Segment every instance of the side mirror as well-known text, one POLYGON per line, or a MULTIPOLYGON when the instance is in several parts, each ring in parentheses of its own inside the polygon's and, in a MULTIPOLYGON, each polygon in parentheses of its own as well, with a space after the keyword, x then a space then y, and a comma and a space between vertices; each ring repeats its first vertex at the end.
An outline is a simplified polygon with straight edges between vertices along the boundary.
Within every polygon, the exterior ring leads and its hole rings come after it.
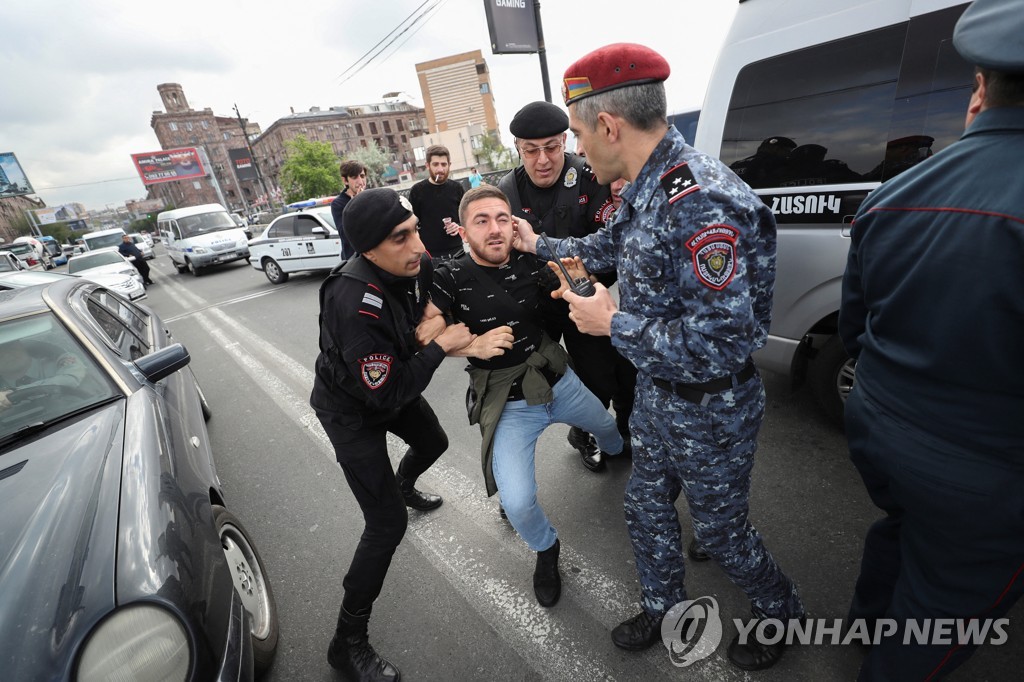
POLYGON ((317 226, 312 228, 311 233, 321 238, 325 238, 328 232, 321 226, 317 226))
POLYGON ((186 348, 181 343, 176 343, 167 347, 136 359, 133 363, 149 382, 156 383, 188 365, 190 361, 190 356, 186 348))

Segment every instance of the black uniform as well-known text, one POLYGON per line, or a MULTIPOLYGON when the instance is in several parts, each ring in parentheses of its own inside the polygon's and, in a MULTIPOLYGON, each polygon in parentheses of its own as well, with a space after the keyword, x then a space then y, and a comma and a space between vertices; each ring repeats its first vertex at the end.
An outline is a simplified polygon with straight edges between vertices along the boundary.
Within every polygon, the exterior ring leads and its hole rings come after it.
MULTIPOLYGON (((532 183, 524 167, 518 167, 504 176, 497 185, 509 199, 513 214, 530 222, 535 232, 557 237, 584 237, 601 229, 614 212, 610 188, 599 183, 583 157, 566 153, 562 173, 552 187, 540 188, 532 183)), ((581 333, 568 317, 568 305, 561 301, 556 304, 556 312, 546 330, 554 340, 563 339, 575 370, 583 383, 606 406, 613 404, 619 431, 628 442, 628 420, 632 411, 636 380, 636 368, 615 350, 609 337, 599 337, 581 333)), ((597 276, 608 287, 615 281, 614 272, 597 276)))
POLYGON ((143 255, 136 245, 133 243, 123 241, 118 246, 118 251, 126 257, 134 256, 133 265, 138 271, 143 279, 143 283, 148 285, 153 283, 149 275, 150 268, 143 255))
POLYGON ((330 439, 350 487, 360 505, 366 526, 344 581, 344 608, 353 614, 368 610, 379 594, 393 555, 406 530, 407 510, 387 453, 386 432, 394 433, 410 445, 397 470, 404 478, 414 480, 431 466, 448 447, 447 437, 422 393, 446 354, 435 341, 418 350, 414 330, 422 316, 432 276, 429 258, 424 257, 420 273, 416 278, 401 278, 388 274, 359 254, 335 269, 320 288, 320 348, 310 402, 330 439))
POLYGON ((459 206, 465 190, 458 181, 448 180, 438 186, 427 180, 422 180, 410 189, 409 200, 419 221, 421 239, 426 249, 434 259, 453 257, 461 254, 463 247, 461 238, 457 235, 449 235, 445 232, 443 219, 448 218, 457 223, 459 219, 459 206))

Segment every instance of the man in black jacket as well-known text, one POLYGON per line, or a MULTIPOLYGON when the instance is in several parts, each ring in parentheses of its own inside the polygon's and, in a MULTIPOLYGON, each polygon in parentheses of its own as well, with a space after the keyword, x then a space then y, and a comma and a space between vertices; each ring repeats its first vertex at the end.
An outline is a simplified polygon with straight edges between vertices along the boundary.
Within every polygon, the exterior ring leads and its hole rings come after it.
POLYGON ((328 652, 328 663, 354 680, 398 680, 400 673, 394 665, 377 655, 368 641, 367 626, 372 604, 379 594, 394 552, 407 529, 407 506, 424 512, 441 506, 440 496, 419 492, 414 486, 416 479, 430 467, 448 447, 448 439, 429 404, 421 395, 446 353, 466 348, 474 339, 464 324, 452 325, 431 342, 418 347, 414 328, 422 317, 433 273, 417 230, 417 221, 407 200, 388 188, 366 190, 350 200, 344 211, 344 230, 358 255, 334 269, 320 289, 320 348, 310 402, 333 446, 340 465, 362 511, 366 526, 343 583, 345 591, 334 638, 328 652), (385 438, 389 431, 410 445, 395 472, 392 468, 385 438))
POLYGON ((118 245, 118 251, 131 261, 142 277, 144 286, 154 284, 149 275, 150 269, 143 255, 134 242, 131 236, 125 234, 122 238, 122 243, 118 245))

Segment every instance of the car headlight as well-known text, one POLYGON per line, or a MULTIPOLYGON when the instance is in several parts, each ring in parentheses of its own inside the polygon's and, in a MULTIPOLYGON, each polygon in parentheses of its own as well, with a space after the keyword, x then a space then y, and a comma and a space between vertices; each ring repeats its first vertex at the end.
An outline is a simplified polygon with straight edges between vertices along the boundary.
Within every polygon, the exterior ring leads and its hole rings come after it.
POLYGON ((203 247, 192 247, 191 251, 196 254, 200 254, 199 255, 207 253, 207 249, 203 247))
POLYGON ((151 604, 138 604, 121 609, 100 623, 90 634, 79 659, 77 682, 95 682, 113 680, 186 680, 191 666, 191 652, 186 631, 177 618, 167 610, 151 604))

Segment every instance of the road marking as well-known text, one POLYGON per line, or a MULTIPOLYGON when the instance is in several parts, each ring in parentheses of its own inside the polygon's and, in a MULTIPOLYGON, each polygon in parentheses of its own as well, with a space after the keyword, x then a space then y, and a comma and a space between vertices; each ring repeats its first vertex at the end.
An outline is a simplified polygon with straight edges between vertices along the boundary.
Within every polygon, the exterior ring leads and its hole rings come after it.
MULTIPOLYGON (((515 574, 526 576, 536 557, 510 528, 499 519, 495 503, 488 500, 482 486, 470 480, 456 468, 443 463, 443 457, 421 477, 445 497, 447 508, 462 517, 455 525, 451 515, 410 513, 407 537, 491 627, 543 677, 558 679, 614 679, 592 653, 593 645, 561 627, 560 613, 539 607, 528 583, 516 584, 509 579, 510 570, 496 576, 485 547, 469 546, 457 530, 462 523, 470 522, 516 560, 515 574)), ((272 368, 256 357, 263 354, 291 380, 311 390, 314 374, 307 366, 274 349, 274 345, 211 304, 185 288, 173 285, 181 297, 202 308, 190 314, 216 345, 225 350, 283 412, 306 431, 331 466, 337 466, 334 449, 306 398, 293 391, 272 368)), ((638 587, 617 581, 563 541, 561 555, 563 593, 607 629, 636 613, 638 587)), ((638 677, 679 674, 660 645, 644 653, 630 654, 638 677)), ((699 670, 700 677, 719 680, 737 677, 717 652, 699 670)), ((400 438, 388 433, 389 455, 396 466, 407 446, 400 438)), ((618 653, 609 640, 604 640, 608 656, 618 653)))
MULTIPOLYGON (((192 300, 203 307, 171 317, 165 319, 164 323, 171 323, 209 309, 230 305, 241 302, 247 301, 271 294, 288 287, 288 285, 283 285, 272 289, 248 294, 224 301, 202 305, 203 300, 196 297, 192 300)), ((168 283, 167 286, 180 292, 187 291, 183 288, 176 284, 172 284, 168 283)))

